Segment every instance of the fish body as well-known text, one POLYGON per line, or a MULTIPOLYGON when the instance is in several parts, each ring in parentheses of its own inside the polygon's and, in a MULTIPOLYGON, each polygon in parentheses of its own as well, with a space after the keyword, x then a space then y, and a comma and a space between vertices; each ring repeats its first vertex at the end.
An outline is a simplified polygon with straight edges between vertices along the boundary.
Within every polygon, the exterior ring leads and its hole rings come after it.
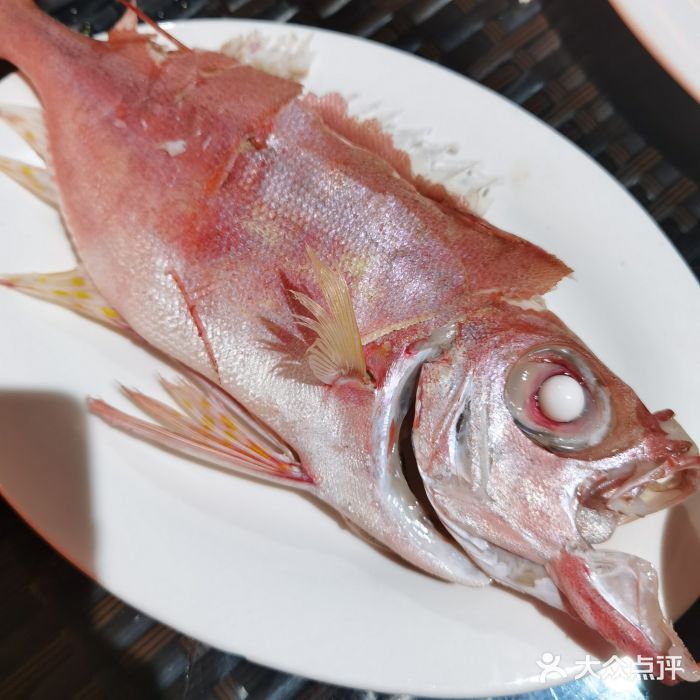
MULTIPOLYGON (((94 294, 105 300, 126 329, 193 372, 191 384, 167 386, 186 414, 185 418, 134 391, 130 397, 161 424, 155 428, 95 401, 92 408, 115 425, 198 456, 312 492, 365 534, 431 574, 470 585, 485 585, 491 578, 571 611, 628 653, 665 653, 683 647, 653 600, 650 617, 620 614, 618 602, 630 591, 605 591, 596 576, 593 543, 609 537, 618 522, 682 500, 697 486, 698 452, 669 415, 655 416, 555 317, 533 301, 571 271, 550 254, 485 222, 447 191, 411 174, 409 161, 376 126, 348 118, 340 98, 304 95, 299 83, 248 67, 221 53, 183 50, 166 52, 132 32, 116 32, 108 43, 93 42, 49 20, 26 0, 8 0, 0 10, 0 53, 18 66, 34 85, 44 107, 47 153, 62 214, 94 294), (583 423, 544 421, 536 400, 540 384, 556 374, 573 377, 586 393, 583 423), (403 476, 398 442, 417 391, 412 441, 419 472, 435 515, 413 493, 403 476), (528 361, 542 381, 524 392, 519 383, 528 361), (664 498, 643 500, 653 482, 664 498)), ((643 567, 620 559, 620 567, 639 582, 643 567)), ((683 650, 686 678, 699 677, 696 662, 683 650)))

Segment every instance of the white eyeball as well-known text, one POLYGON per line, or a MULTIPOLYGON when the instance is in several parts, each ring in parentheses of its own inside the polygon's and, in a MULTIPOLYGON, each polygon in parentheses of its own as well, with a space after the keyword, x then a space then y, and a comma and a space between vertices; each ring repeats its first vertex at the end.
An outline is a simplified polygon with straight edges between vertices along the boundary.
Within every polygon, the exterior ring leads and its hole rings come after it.
POLYGON ((548 419, 561 423, 568 423, 581 417, 584 411, 586 403, 586 398, 584 390, 580 383, 570 376, 565 374, 559 374, 550 377, 543 382, 538 393, 538 402, 540 410, 548 419))
POLYGON ((579 352, 573 347, 553 344, 535 346, 514 362, 506 378, 504 389, 505 402, 517 426, 531 439, 543 447, 555 453, 571 453, 587 449, 600 443, 606 435, 612 423, 612 410, 607 389, 598 379, 579 352))

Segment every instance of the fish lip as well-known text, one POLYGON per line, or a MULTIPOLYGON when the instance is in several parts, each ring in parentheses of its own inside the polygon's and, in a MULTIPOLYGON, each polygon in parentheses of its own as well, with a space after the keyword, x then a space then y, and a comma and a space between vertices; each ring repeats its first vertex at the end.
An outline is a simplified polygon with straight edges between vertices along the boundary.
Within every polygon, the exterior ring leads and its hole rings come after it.
POLYGON ((669 410, 656 415, 663 417, 659 422, 660 431, 656 438, 655 457, 650 455, 626 465, 622 473, 618 470, 603 483, 587 489, 582 495, 581 504, 590 507, 602 506, 617 514, 620 524, 677 504, 697 490, 700 485, 700 454, 697 447, 674 419, 669 410))
POLYGON ((602 494, 607 508, 619 514, 622 522, 644 516, 659 510, 670 507, 680 502, 693 493, 700 484, 700 456, 690 456, 682 459, 670 457, 660 466, 651 465, 653 467, 640 477, 634 476, 617 486, 602 494))

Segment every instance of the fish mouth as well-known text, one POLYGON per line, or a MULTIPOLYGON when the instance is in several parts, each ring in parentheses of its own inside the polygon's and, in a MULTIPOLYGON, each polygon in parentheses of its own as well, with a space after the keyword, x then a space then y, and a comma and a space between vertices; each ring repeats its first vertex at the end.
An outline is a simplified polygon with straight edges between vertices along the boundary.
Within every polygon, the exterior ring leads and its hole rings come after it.
MULTIPOLYGON (((681 680, 700 681, 700 667, 683 643, 660 606, 657 574, 651 564, 628 553, 575 545, 547 563, 546 569, 564 598, 569 612, 597 631, 621 651, 654 666, 654 676, 671 686, 681 680)), ((647 445, 647 457, 628 463, 605 483, 589 490, 577 514, 577 526, 580 534, 590 546, 606 541, 618 525, 679 503, 695 491, 700 483, 700 455, 697 447, 674 419, 671 411, 656 413, 659 429, 652 432, 647 445)))
POLYGON ((674 419, 671 411, 656 413, 663 435, 656 453, 659 457, 639 460, 626 467, 622 476, 618 475, 602 484, 590 489, 585 497, 581 499, 582 505, 589 508, 604 507, 618 516, 618 525, 672 506, 682 501, 700 487, 700 452, 683 429, 674 419))

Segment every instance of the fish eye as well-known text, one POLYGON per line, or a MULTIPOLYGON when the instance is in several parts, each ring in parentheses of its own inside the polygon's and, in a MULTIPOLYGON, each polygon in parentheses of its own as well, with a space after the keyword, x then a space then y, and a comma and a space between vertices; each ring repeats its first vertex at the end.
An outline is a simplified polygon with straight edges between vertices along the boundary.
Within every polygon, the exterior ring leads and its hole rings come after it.
POLYGON ((583 450, 600 443, 607 433, 611 422, 611 409, 607 391, 582 358, 574 349, 568 347, 542 346, 530 350, 514 364, 507 376, 504 397, 511 414, 519 428, 536 443, 554 452, 574 452, 583 450))
POLYGON ((585 409, 586 399, 585 390, 577 380, 568 374, 556 374, 544 380, 540 387, 537 395, 538 405, 544 416, 555 422, 568 423, 580 418, 585 409))

